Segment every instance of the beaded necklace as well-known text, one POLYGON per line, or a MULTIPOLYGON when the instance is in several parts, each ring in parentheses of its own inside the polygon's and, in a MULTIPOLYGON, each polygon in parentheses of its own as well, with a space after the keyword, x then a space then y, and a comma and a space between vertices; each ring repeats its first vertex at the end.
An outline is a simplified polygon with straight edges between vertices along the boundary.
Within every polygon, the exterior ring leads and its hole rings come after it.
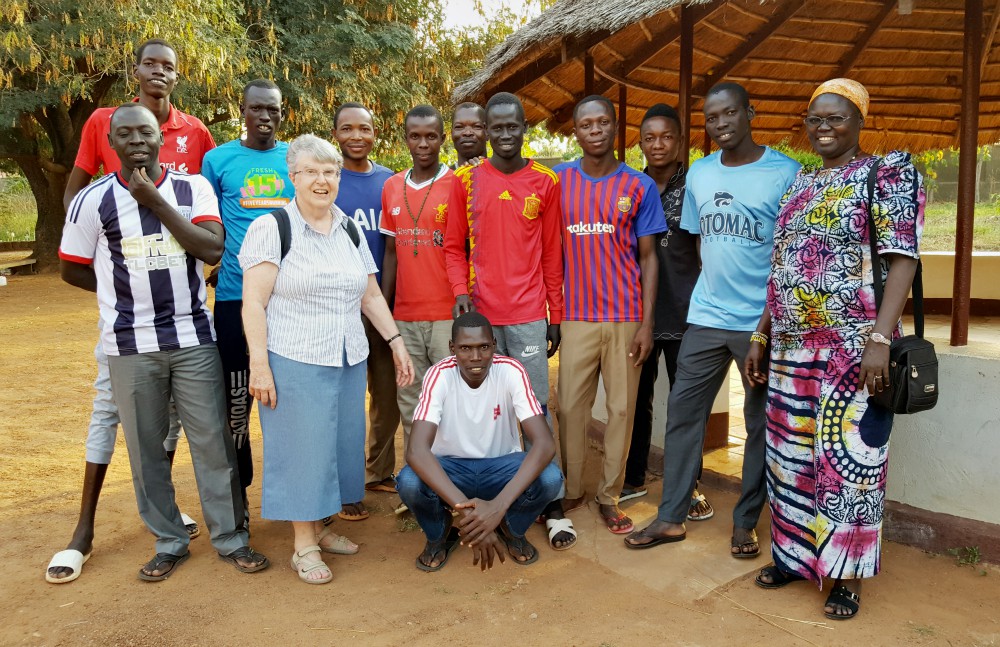
POLYGON ((415 217, 408 203, 407 190, 413 168, 409 169, 404 179, 404 204, 408 214, 413 224, 413 255, 415 258, 418 254, 417 237, 418 222, 431 192, 433 186, 437 178, 440 174, 441 164, 439 163, 418 211, 415 217))

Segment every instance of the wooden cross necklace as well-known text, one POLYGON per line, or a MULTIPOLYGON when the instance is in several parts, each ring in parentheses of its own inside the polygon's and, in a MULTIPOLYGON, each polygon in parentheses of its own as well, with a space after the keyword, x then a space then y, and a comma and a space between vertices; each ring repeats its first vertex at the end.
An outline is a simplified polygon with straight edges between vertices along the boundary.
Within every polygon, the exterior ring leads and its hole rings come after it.
POLYGON ((416 216, 414 216, 409 204, 407 194, 407 190, 413 168, 409 169, 404 179, 404 202, 408 215, 413 223, 413 255, 415 258, 418 254, 417 238, 418 222, 428 199, 434 184, 440 173, 441 165, 439 162, 416 216))

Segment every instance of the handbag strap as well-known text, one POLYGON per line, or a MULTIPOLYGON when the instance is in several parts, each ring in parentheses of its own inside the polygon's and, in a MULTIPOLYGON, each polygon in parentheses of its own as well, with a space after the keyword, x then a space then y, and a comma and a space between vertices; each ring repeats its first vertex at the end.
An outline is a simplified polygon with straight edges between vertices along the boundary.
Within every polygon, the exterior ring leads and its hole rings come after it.
MULTIPOLYGON (((877 231, 873 215, 874 195, 877 179, 877 173, 882 161, 876 157, 875 162, 871 165, 867 179, 867 213, 873 276, 873 283, 877 312, 881 307, 883 296, 884 286, 881 277, 881 261, 877 246, 877 231)), ((914 276, 912 286, 914 329, 915 335, 923 339, 924 333, 924 322, 922 276, 922 263, 919 258, 914 276)))

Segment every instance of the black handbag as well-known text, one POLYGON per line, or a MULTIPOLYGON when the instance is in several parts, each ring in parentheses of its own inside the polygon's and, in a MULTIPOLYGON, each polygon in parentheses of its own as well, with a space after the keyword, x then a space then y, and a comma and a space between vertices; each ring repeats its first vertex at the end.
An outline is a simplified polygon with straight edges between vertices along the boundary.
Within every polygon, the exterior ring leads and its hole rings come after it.
MULTIPOLYGON (((890 347, 889 372, 889 386, 882 391, 871 395, 870 399, 894 413, 907 414, 929 410, 936 405, 939 393, 938 380, 938 360, 932 343, 924 339, 924 323, 922 277, 922 265, 919 259, 912 286, 914 325, 914 334, 892 340, 890 347)), ((869 171, 868 182, 868 225, 876 306, 877 310, 881 307, 884 287, 881 277, 881 262, 877 247, 877 232, 872 212, 876 174, 880 163, 877 159, 869 171)))

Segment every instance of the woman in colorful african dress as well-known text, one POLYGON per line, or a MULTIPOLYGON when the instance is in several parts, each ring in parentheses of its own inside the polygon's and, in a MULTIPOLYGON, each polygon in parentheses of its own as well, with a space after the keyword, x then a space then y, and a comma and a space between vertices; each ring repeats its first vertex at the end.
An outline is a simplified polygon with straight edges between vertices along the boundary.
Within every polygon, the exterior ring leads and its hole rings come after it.
POLYGON ((777 220, 766 306, 744 367, 747 379, 754 383, 768 383, 767 478, 771 515, 773 565, 763 568, 755 581, 762 588, 779 588, 797 580, 812 580, 822 589, 824 577, 835 580, 823 612, 831 619, 849 619, 859 611, 861 580, 879 573, 891 412, 869 401, 869 394, 888 388, 889 341, 900 333, 900 318, 915 272, 923 223, 924 195, 921 178, 905 152, 891 152, 882 159, 863 152, 858 141, 868 109, 868 93, 859 82, 836 78, 821 85, 812 96, 804 122, 810 142, 823 161, 822 169, 801 172, 785 195, 777 220), (868 230, 868 173, 877 167, 873 209, 881 265, 876 271, 885 284, 883 303, 876 313, 868 230))

